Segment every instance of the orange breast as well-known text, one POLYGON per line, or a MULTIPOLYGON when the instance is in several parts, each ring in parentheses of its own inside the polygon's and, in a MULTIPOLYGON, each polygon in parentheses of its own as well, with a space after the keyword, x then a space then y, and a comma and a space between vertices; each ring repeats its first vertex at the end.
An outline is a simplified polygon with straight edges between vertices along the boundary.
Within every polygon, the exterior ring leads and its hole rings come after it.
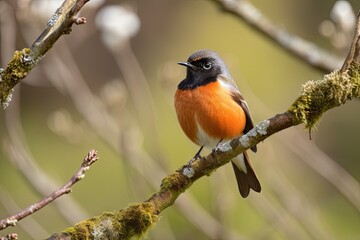
POLYGON ((221 139, 230 139, 242 134, 246 123, 246 118, 243 109, 232 98, 228 89, 222 87, 218 81, 217 81, 189 90, 177 90, 175 97, 175 106, 178 119, 181 126, 186 135, 196 144, 201 145, 198 138, 200 129, 198 129, 198 126, 210 137, 218 141, 221 139))

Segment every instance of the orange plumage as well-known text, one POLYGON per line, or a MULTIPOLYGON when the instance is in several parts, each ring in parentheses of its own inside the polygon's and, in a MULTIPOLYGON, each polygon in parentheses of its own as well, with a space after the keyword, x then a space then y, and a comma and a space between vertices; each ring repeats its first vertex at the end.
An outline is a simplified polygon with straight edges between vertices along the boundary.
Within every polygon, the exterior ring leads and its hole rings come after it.
POLYGON ((222 87, 218 80, 217 81, 189 90, 177 90, 175 96, 175 107, 180 125, 187 136, 195 143, 201 145, 204 143, 199 142, 198 135, 199 127, 218 142, 221 139, 231 139, 242 134, 246 123, 246 119, 244 111, 239 104, 232 99, 230 92, 226 88, 222 87))
MULTIPOLYGON (((187 62, 180 62, 179 64, 187 67, 187 74, 185 79, 181 81, 175 94, 175 107, 178 119, 181 127, 189 139, 201 147, 193 159, 197 159, 203 147, 214 148, 221 140, 228 140, 247 132, 253 127, 253 124, 248 106, 237 87, 230 74, 224 62, 216 53, 209 50, 199 50, 190 56, 187 62)), ((245 152, 232 159, 232 163, 241 196, 247 197, 251 188, 257 192, 261 192, 261 186, 251 165, 248 155, 245 152)), ((257 149, 254 145, 251 149, 255 153, 257 149)))

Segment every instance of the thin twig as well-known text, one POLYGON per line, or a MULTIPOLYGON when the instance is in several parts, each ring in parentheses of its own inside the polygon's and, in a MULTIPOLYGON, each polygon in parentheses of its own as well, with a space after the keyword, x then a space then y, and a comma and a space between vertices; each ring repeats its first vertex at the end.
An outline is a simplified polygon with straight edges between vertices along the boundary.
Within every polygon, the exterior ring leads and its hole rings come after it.
MULTIPOLYGON (((4 143, 8 144, 5 148, 10 159, 13 164, 28 181, 35 191, 39 193, 42 197, 46 196, 60 185, 57 181, 56 181, 37 164, 27 144, 26 139, 21 121, 22 118, 20 114, 20 94, 17 94, 14 98, 11 109, 8 109, 5 113, 5 126, 9 140, 4 143)), ((68 196, 66 201, 55 201, 54 205, 59 211, 62 216, 70 223, 78 221, 89 216, 85 209, 71 196, 68 196)))
POLYGON ((353 39, 351 44, 350 49, 346 58, 340 70, 341 72, 345 72, 349 67, 352 61, 353 63, 354 59, 355 61, 359 62, 359 57, 360 45, 359 47, 360 39, 360 20, 359 22, 360 16, 360 11, 358 12, 355 30, 353 39))
POLYGON ((55 43, 62 35, 71 33, 72 24, 82 24, 86 23, 86 19, 83 17, 76 17, 76 15, 88 0, 65 0, 52 16, 48 22, 47 26, 43 32, 32 45, 30 49, 26 48, 21 51, 15 51, 14 55, 4 70, 0 72, 0 102, 5 109, 9 104, 11 100, 11 96, 13 89, 21 80, 25 78, 44 56, 52 47, 55 43))
POLYGON ((264 35, 277 44, 282 48, 287 50, 294 55, 313 67, 325 73, 331 72, 335 69, 339 69, 342 64, 342 60, 316 45, 297 36, 288 32, 284 29, 276 25, 249 2, 246 0, 211 0, 219 5, 224 10, 242 19, 256 30, 264 35))
MULTIPOLYGON (((30 238, 35 239, 40 239, 50 234, 44 229, 44 227, 33 217, 28 215, 27 220, 28 221, 23 221, 19 222, 17 226, 21 228, 28 234, 30 238)), ((0 186, 0 203, 6 211, 6 215, 10 215, 14 213, 15 212, 20 212, 22 209, 16 202, 9 193, 2 188, 0 186)))
POLYGON ((71 192, 71 187, 80 180, 84 178, 86 171, 90 169, 90 165, 98 160, 97 150, 90 150, 88 154, 85 157, 82 163, 80 169, 72 177, 67 183, 57 190, 56 190, 48 196, 38 202, 31 205, 25 209, 18 213, 14 215, 0 221, 0 230, 4 229, 10 226, 15 226, 17 222, 39 210, 56 199, 63 195, 71 192))
POLYGON ((14 240, 18 239, 18 235, 15 233, 11 233, 9 234, 8 234, 4 237, 0 236, 0 240, 14 240))

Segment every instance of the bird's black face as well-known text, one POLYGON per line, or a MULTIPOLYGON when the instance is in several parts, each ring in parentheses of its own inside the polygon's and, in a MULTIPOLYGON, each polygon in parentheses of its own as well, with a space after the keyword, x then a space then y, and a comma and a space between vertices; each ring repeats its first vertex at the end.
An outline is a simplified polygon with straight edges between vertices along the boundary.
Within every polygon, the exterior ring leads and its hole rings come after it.
POLYGON ((202 80, 200 79, 205 78, 216 76, 222 73, 221 68, 221 67, 216 61, 216 59, 209 57, 205 57, 207 58, 203 58, 194 60, 189 59, 189 61, 187 62, 179 62, 178 64, 182 65, 187 67, 187 74, 198 80, 202 80))
POLYGON ((215 53, 211 51, 207 50, 201 50, 196 52, 190 56, 187 62, 179 62, 178 64, 182 65, 187 67, 187 75, 185 79, 179 84, 178 88, 183 90, 188 89, 193 89, 199 86, 205 85, 211 82, 215 82, 217 79, 217 77, 227 71, 227 69, 224 63, 220 57, 215 53))

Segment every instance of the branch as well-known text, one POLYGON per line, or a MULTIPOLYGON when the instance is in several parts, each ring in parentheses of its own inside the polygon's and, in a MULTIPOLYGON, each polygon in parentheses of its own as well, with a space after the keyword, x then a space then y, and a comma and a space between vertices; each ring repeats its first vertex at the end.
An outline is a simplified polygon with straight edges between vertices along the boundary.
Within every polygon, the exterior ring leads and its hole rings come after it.
MULTIPOLYGON (((36 217, 29 216, 27 217, 27 221, 22 221, 18 222, 17 226, 21 228, 31 239, 40 239, 44 236, 45 236, 49 235, 48 231, 45 230, 35 218, 36 217)), ((12 198, 11 194, 4 189, 0 187, 0 203, 2 207, 7 211, 2 214, 3 215, 10 215, 14 213, 15 212, 20 212, 23 208, 19 206, 14 198, 12 198)), ((0 239, 1 240, 1 236, 0 239)))
POLYGON ((335 69, 341 68, 342 60, 322 49, 314 44, 288 32, 282 28, 276 25, 249 2, 246 0, 212 0, 217 4, 225 11, 232 14, 241 19, 246 23, 275 43, 292 54, 318 70, 328 73, 335 69))
MULTIPOLYGON (((4 113, 4 124, 9 140, 4 142, 5 143, 4 147, 11 162, 27 180, 36 192, 40 194, 42 198, 46 196, 60 185, 57 181, 56 181, 45 171, 38 165, 27 145, 25 134, 21 120, 22 118, 20 114, 20 94, 13 97, 11 109, 10 109, 4 113)), ((54 204, 59 211, 61 215, 65 218, 67 222, 72 223, 88 217, 89 215, 72 196, 68 196, 66 201, 55 201, 54 204)))
MULTIPOLYGON (((135 236, 141 236, 153 226, 159 218, 159 214, 168 207, 172 205, 181 193, 185 192, 193 183, 203 176, 207 176, 239 154, 261 142, 275 133, 290 127, 304 123, 307 128, 311 129, 326 111, 330 109, 341 105, 354 98, 360 97, 360 66, 358 54, 360 50, 359 37, 354 37, 355 52, 351 62, 340 71, 335 71, 332 73, 324 76, 323 80, 315 81, 309 81, 304 85, 300 95, 286 112, 278 114, 271 118, 261 122, 246 134, 236 138, 214 149, 212 153, 201 159, 194 162, 189 166, 185 165, 172 174, 163 179, 159 191, 154 194, 147 200, 141 203, 132 204, 125 208, 118 211, 108 212, 103 214, 81 222, 67 229, 62 232, 53 234, 49 239, 87 239, 85 238, 129 239, 135 236)), ((360 19, 360 13, 357 20, 359 27, 360 19)))
MULTIPOLYGON (((100 100, 90 90, 83 76, 77 68, 70 50, 65 42, 61 42, 61 47, 56 49, 58 53, 49 58, 46 62, 45 72, 50 80, 55 86, 64 86, 61 90, 65 90, 74 103, 78 111, 83 115, 85 120, 92 126, 93 130, 99 134, 107 144, 113 148, 124 159, 128 159, 123 163, 127 164, 137 172, 136 181, 133 183, 136 187, 136 191, 141 193, 143 189, 136 185, 140 181, 146 181, 153 189, 157 189, 161 180, 160 176, 164 176, 168 174, 164 168, 164 163, 165 159, 161 157, 156 159, 150 153, 140 146, 129 141, 129 134, 135 129, 139 128, 138 124, 133 124, 125 128, 119 128, 114 119, 105 108, 99 105, 100 100), (65 61, 70 67, 63 67, 65 61), (58 49, 62 49, 60 53, 58 49), (143 178, 143 180, 138 179, 143 178)), ((179 212, 183 216, 191 222, 210 239, 216 238, 219 232, 228 232, 228 239, 237 239, 241 238, 239 234, 228 229, 228 226, 223 225, 219 219, 212 215, 207 213, 202 205, 196 203, 196 200, 190 194, 178 200, 174 206, 179 212)), ((151 150, 157 149, 159 146, 153 146, 151 150)), ((158 144, 156 141, 152 143, 158 144)), ((130 81, 129 79, 124 81, 130 81)))
POLYGON ((50 50, 55 42, 63 35, 71 33, 71 28, 73 24, 82 24, 86 23, 86 19, 83 17, 76 17, 76 15, 88 0, 65 0, 61 6, 56 11, 49 20, 46 28, 33 44, 30 49, 26 48, 20 51, 16 51, 5 69, 0 69, 0 102, 4 109, 8 106, 11 100, 11 95, 15 86, 30 73, 30 72, 38 63, 48 50, 50 50))
MULTIPOLYGON (((357 21, 355 29, 355 31, 351 46, 348 54, 342 66, 340 71, 343 72, 344 72, 348 69, 352 62, 356 62, 359 63, 360 61, 360 21, 357 21)), ((357 17, 358 20, 360 17, 360 10, 357 17)))
POLYGON ((15 233, 11 233, 9 234, 8 234, 4 237, 0 236, 0 240, 14 240, 18 239, 18 235, 15 233))
POLYGON ((48 196, 40 201, 32 205, 20 212, 12 216, 2 220, 0 220, 0 231, 10 226, 15 226, 17 222, 39 210, 56 199, 63 195, 71 192, 71 187, 80 180, 84 178, 86 171, 90 169, 90 165, 91 165, 98 160, 97 151, 95 150, 90 150, 88 154, 85 157, 81 166, 79 170, 72 177, 67 183, 57 190, 52 193, 48 196))
POLYGON ((350 75, 346 73, 342 74, 336 72, 326 76, 319 83, 304 88, 301 95, 290 108, 288 111, 261 122, 246 134, 221 145, 210 154, 202 159, 194 162, 191 167, 185 166, 179 169, 174 173, 163 179, 160 190, 147 200, 141 203, 131 205, 126 208, 119 211, 103 214, 81 222, 63 232, 55 234, 48 239, 69 239, 84 238, 87 236, 126 239, 144 234, 158 219, 158 215, 168 207, 172 205, 177 198, 197 180, 205 175, 209 175, 219 167, 226 164, 234 157, 255 145, 256 145, 275 133, 290 127, 302 123, 306 123, 308 128, 312 126, 310 123, 315 124, 314 118, 318 120, 323 112, 339 105, 337 100, 332 101, 324 106, 320 106, 325 102, 329 100, 326 95, 335 96, 333 95, 345 96, 341 105, 354 97, 360 97, 360 68, 358 64, 353 70, 349 69, 350 75), (312 99, 317 99, 316 103, 304 106, 303 99, 308 99, 310 103, 312 99), (324 91, 328 91, 328 94, 318 94, 324 91), (334 86, 341 86, 338 88, 334 86))

